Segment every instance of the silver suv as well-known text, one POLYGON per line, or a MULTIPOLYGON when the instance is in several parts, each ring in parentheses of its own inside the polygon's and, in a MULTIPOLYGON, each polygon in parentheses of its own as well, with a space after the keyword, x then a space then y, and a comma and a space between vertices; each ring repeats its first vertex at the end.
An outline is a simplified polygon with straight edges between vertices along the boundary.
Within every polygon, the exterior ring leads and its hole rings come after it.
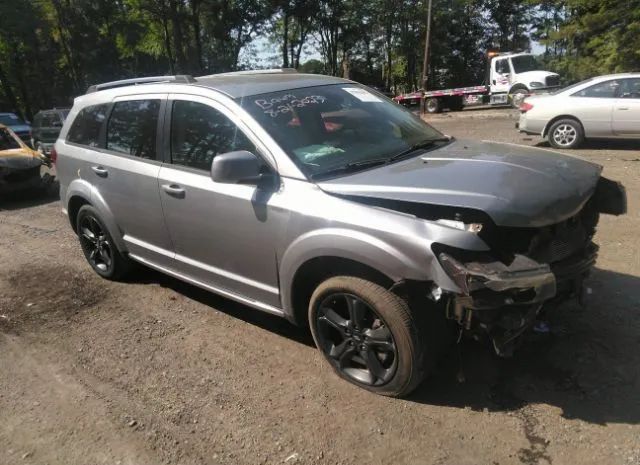
POLYGON ((76 100, 55 146, 62 203, 90 266, 105 279, 121 279, 134 261, 193 284, 310 328, 317 346, 339 376, 370 391, 392 396, 408 394, 423 379, 449 341, 466 334, 489 337, 499 355, 509 355, 520 335, 533 324, 541 309, 580 293, 582 283, 597 255, 592 241, 599 213, 624 214, 627 200, 621 185, 601 177, 601 167, 583 160, 533 148, 448 138, 374 90, 344 79, 277 70, 226 74, 194 78, 183 76, 137 79, 97 85, 76 100))

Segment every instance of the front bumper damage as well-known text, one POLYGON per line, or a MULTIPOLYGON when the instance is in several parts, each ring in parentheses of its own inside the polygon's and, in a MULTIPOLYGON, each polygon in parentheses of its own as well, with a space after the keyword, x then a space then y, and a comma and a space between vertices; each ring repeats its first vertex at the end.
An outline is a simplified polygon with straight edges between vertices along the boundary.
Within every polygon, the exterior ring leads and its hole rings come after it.
POLYGON ((516 254, 508 264, 498 260, 492 260, 487 257, 468 261, 458 259, 443 251, 437 256, 443 268, 460 289, 460 293, 450 295, 447 307, 447 317, 456 320, 465 331, 473 333, 483 332, 489 335, 498 356, 510 356, 522 334, 533 325, 543 308, 547 309, 558 303, 574 297, 581 299, 583 286, 583 282, 596 260, 598 248, 595 244, 590 243, 584 250, 552 265, 540 263, 524 255, 516 254))
POLYGON ((39 186, 41 181, 40 174, 41 160, 34 157, 17 156, 13 157, 0 157, 0 190, 3 194, 35 188, 39 186))

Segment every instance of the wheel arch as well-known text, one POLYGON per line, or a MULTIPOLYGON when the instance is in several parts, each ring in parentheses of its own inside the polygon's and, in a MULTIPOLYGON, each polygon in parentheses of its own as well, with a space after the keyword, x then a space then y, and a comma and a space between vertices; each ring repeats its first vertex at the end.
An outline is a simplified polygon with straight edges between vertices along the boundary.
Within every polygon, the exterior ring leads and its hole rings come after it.
POLYGON ((521 89, 526 91, 529 92, 529 89, 525 84, 521 83, 516 83, 509 89, 508 94, 510 94, 515 91, 517 90, 521 90, 521 89))
POLYGON ((571 119, 577 122, 581 127, 584 135, 584 126, 580 120, 580 119, 572 115, 568 114, 564 114, 555 117, 548 121, 543 129, 542 133, 542 137, 547 137, 549 129, 558 121, 564 119, 571 119))
POLYGON ((282 257, 279 268, 280 286, 283 309, 287 318, 297 324, 305 324, 308 300, 318 283, 332 276, 349 275, 370 280, 386 288, 403 279, 425 279, 429 269, 395 248, 379 239, 364 233, 331 229, 308 233, 292 243, 282 257))
POLYGON ((82 179, 76 179, 66 188, 65 203, 68 217, 74 232, 77 233, 76 226, 77 215, 82 206, 89 205, 96 209, 114 241, 117 249, 121 252, 126 252, 127 248, 120 228, 119 228, 114 216, 104 199, 94 187, 82 179))
POLYGON ((332 277, 344 275, 360 278, 373 282, 388 289, 395 283, 392 278, 375 268, 359 261, 338 256, 319 256, 310 259, 300 265, 293 277, 290 287, 291 291, 289 299, 291 303, 290 310, 287 315, 296 325, 307 327, 307 313, 309 302, 314 291, 322 282, 332 277))

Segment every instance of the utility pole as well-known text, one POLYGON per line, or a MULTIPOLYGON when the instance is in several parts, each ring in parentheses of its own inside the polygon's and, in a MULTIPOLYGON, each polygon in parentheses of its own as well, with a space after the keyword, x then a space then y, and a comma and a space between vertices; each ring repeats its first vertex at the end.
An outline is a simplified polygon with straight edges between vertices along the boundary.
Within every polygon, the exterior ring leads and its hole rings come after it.
POLYGON ((422 75, 421 77, 422 83, 423 94, 421 98, 421 103, 420 108, 421 114, 425 114, 425 100, 424 93, 427 89, 428 69, 428 64, 430 41, 431 18, 432 14, 432 0, 428 0, 427 21, 426 27, 425 44, 423 64, 422 75))

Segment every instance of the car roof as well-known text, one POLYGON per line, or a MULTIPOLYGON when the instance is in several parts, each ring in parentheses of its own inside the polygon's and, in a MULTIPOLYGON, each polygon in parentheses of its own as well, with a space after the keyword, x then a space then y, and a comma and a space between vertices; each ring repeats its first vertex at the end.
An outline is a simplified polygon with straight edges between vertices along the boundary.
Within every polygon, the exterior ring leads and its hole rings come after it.
POLYGON ((621 73, 611 74, 596 76, 592 79, 597 80, 603 80, 619 78, 640 77, 640 72, 630 72, 626 73, 621 73))
POLYGON ((190 76, 165 76, 130 79, 91 86, 84 96, 78 97, 85 102, 95 102, 101 100, 101 96, 121 96, 130 94, 132 89, 159 92, 171 92, 174 86, 200 87, 214 90, 234 99, 274 92, 332 84, 349 84, 354 82, 337 77, 322 75, 298 73, 294 71, 279 72, 282 70, 257 70, 226 73, 198 77, 194 78, 190 76))
POLYGON ((229 73, 195 78, 194 85, 210 88, 220 92, 224 93, 233 98, 239 98, 279 91, 332 84, 343 84, 353 82, 348 80, 331 76, 311 74, 294 73, 286 74, 253 74, 229 73))

